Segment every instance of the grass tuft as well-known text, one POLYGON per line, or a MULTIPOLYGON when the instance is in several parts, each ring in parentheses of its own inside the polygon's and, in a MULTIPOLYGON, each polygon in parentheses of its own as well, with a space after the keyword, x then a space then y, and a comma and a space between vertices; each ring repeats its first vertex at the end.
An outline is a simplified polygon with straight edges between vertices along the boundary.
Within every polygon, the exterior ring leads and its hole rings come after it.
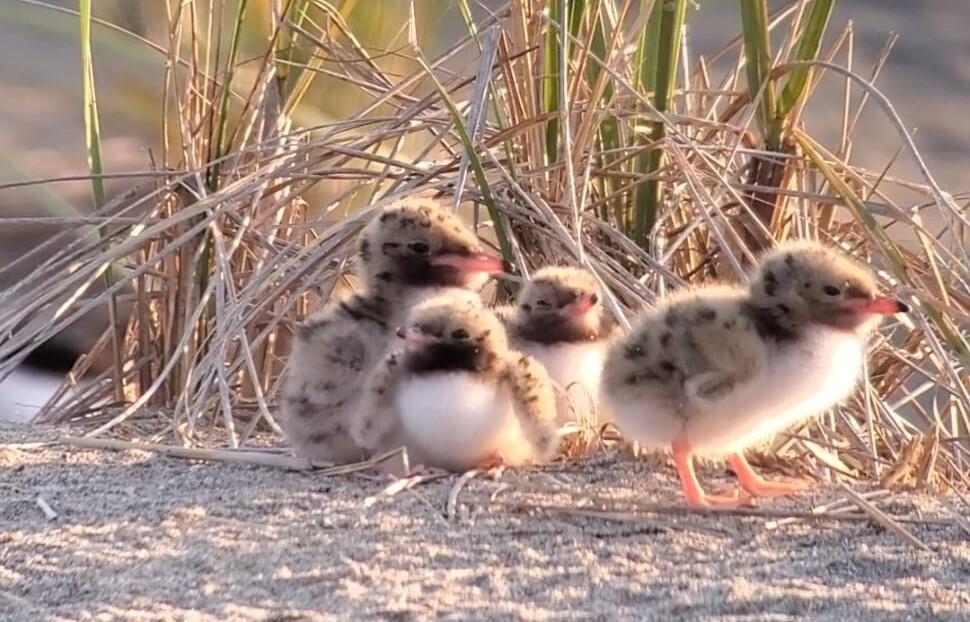
MULTIPOLYGON (((759 250, 781 238, 808 237, 835 244, 877 268, 881 282, 914 303, 913 318, 886 323, 873 344, 867 380, 854 398, 812 423, 779 437, 765 456, 821 478, 943 488, 968 484, 970 441, 967 328, 970 322, 970 222, 965 205, 939 188, 887 97, 855 68, 865 59, 835 62, 849 53, 851 36, 825 44, 834 1, 804 0, 769 17, 763 0, 739 0, 744 32, 727 34, 718 58, 739 60, 716 74, 712 60, 692 55, 682 33, 687 2, 636 3, 631 0, 514 1, 491 14, 472 15, 473 3, 460 3, 468 33, 425 57, 413 35, 366 42, 353 29, 364 4, 303 1, 274 2, 259 24, 260 36, 248 36, 243 4, 188 1, 168 4, 165 45, 154 43, 166 56, 165 147, 153 183, 109 201, 95 190, 97 209, 74 240, 62 235, 31 254, 36 269, 0 295, 0 379, 30 352, 93 308, 123 297, 133 310, 118 332, 116 361, 105 370, 91 364, 112 342, 110 330, 78 365, 63 393, 40 413, 40 422, 80 421, 94 432, 176 445, 247 445, 258 431, 272 432, 293 326, 327 298, 352 286, 353 239, 377 205, 418 193, 489 211, 480 232, 526 273, 544 263, 582 262, 596 273, 621 324, 673 288, 719 279, 738 280, 759 250), (904 156, 920 163, 921 179, 909 180, 855 166, 847 149, 860 114, 885 116, 901 134, 904 156), (827 146, 802 123, 802 111, 824 104, 814 87, 822 78, 850 83, 865 94, 854 106, 845 98, 840 144, 827 146), (323 113, 318 104, 335 93, 361 106, 337 117, 323 113), (87 295, 90 286, 115 265, 121 266, 103 294, 87 295), (217 27, 234 6, 229 29, 217 27)), ((92 188, 100 187, 99 136, 89 46, 82 47, 92 188)), ((580 430, 569 437, 573 456, 602 445, 596 431, 580 430)), ((89 41, 90 2, 81 2, 82 41, 89 41)))

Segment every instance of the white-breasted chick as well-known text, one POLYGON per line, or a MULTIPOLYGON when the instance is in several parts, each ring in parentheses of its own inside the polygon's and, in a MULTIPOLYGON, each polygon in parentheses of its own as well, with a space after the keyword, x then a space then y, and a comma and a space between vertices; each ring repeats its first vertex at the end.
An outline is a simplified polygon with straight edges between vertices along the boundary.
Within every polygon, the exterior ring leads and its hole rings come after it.
POLYGON ((586 270, 569 267, 544 267, 534 273, 519 294, 514 311, 505 314, 512 346, 531 356, 541 363, 558 386, 558 422, 584 421, 598 426, 611 420, 609 415, 598 403, 600 380, 607 351, 616 335, 616 326, 602 304, 602 292, 594 276, 586 270))
POLYGON ((452 289, 478 291, 491 275, 503 271, 503 261, 484 252, 478 239, 455 215, 427 199, 408 198, 386 207, 365 228, 359 240, 357 260, 362 290, 346 299, 332 302, 311 316, 298 328, 289 362, 289 374, 284 390, 281 424, 296 454, 314 461, 343 463, 364 458, 367 453, 353 441, 348 432, 349 423, 359 404, 365 381, 394 340, 394 331, 404 320, 411 306, 440 292, 452 289))
POLYGON ((763 257, 748 287, 715 285, 676 293, 641 318, 630 335, 610 350, 604 370, 603 395, 624 434, 650 448, 671 447, 687 501, 696 505, 742 503, 745 497, 705 495, 694 474, 692 455, 726 456, 747 495, 783 494, 806 488, 802 483, 765 481, 753 471, 741 452, 776 433, 841 402, 855 389, 864 361, 866 340, 883 316, 908 310, 904 304, 892 298, 879 296, 876 280, 867 268, 834 249, 816 242, 787 242, 763 257))
POLYGON ((546 462, 556 449, 555 398, 551 382, 542 366, 529 356, 509 349, 504 328, 494 313, 469 294, 452 292, 429 300, 415 307, 401 332, 405 347, 386 356, 364 389, 364 401, 350 432, 358 444, 375 453, 405 445, 413 464, 458 471, 500 464, 516 466, 546 462))

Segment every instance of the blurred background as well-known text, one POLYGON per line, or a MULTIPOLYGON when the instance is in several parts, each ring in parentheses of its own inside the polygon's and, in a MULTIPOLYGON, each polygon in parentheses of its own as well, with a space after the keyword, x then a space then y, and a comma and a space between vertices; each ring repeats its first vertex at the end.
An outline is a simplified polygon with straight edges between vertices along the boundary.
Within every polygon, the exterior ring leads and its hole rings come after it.
MULTIPOLYGON (((0 4, 0 219, 45 216, 79 217, 91 209, 91 185, 81 178, 88 172, 82 117, 77 1, 57 0, 46 2, 7 0, 0 4), (49 183, 13 186, 22 182, 57 178, 49 183)), ((970 151, 970 37, 966 36, 970 7, 964 0, 938 0, 921 3, 904 0, 844 0, 838 3, 828 36, 833 39, 849 23, 855 32, 854 70, 869 76, 892 32, 899 36, 877 83, 908 127, 917 129, 916 142, 941 185, 953 194, 966 190, 964 170, 970 151)), ((94 26, 94 61, 106 172, 109 197, 151 180, 136 174, 152 170, 162 138, 164 52, 168 39, 165 2, 97 1, 94 16, 119 27, 94 26)), ((34 354, 19 371, 0 384, 0 419, 26 420, 46 399, 77 356, 89 346, 107 324, 107 311, 94 312, 34 354)), ((380 61, 390 76, 410 71, 409 61, 393 53, 407 43, 408 2, 379 0, 343 1, 341 9, 358 40, 368 49, 388 52, 380 61)), ((691 53, 689 66, 720 48, 740 32, 736 0, 703 0, 688 10, 687 30, 691 53)), ((420 42, 430 57, 447 48, 466 32, 457 5, 448 0, 415 0, 414 8, 420 42)), ((881 113, 870 112, 861 118, 853 159, 856 164, 872 170, 883 170, 900 148, 900 139, 881 113)), ((357 92, 338 82, 321 79, 294 117, 296 124, 305 126, 342 118, 362 104, 357 92)), ((843 82, 832 80, 805 119, 813 134, 827 144, 837 143, 841 130, 843 82)), ((60 229, 53 225, 0 220, 0 265, 6 265, 60 229)), ((265 40, 270 2, 250 0, 241 50, 265 40)), ((918 170, 905 155, 890 170, 894 177, 919 180, 918 170)), ((31 270, 26 262, 1 277, 0 290, 31 270)), ((477 60, 468 55, 454 59, 452 67, 468 71, 477 60)), ((476 6, 479 16, 503 3, 491 0, 476 6)), ((716 83, 716 63, 710 70, 716 83)))

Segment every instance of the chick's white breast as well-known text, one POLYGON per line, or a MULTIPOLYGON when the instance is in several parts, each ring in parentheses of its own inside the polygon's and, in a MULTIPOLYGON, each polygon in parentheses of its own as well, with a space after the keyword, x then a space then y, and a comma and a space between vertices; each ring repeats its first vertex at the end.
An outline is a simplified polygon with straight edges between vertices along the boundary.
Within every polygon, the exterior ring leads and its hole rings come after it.
MULTIPOLYGON (((600 385, 608 344, 604 341, 547 345, 530 343, 521 345, 520 349, 534 358, 545 367, 550 376, 568 397, 569 403, 560 404, 559 421, 569 418, 570 413, 562 410, 570 410, 569 405, 581 415, 591 406, 596 407, 600 391, 600 385)), ((597 417, 600 423, 604 422, 603 412, 598 412, 597 417)))
POLYGON ((425 374, 405 381, 397 393, 396 404, 408 445, 413 445, 427 465, 459 470, 472 468, 493 451, 502 451, 507 461, 512 461, 519 449, 515 439, 522 438, 510 395, 505 387, 465 372, 425 374))
POLYGON ((689 413, 685 431, 689 445, 701 454, 719 454, 744 449, 765 440, 800 421, 819 413, 843 400, 851 394, 859 378, 865 353, 863 341, 854 335, 825 327, 814 327, 796 342, 773 345, 764 369, 750 381, 738 387, 722 399, 710 403, 708 408, 689 413))

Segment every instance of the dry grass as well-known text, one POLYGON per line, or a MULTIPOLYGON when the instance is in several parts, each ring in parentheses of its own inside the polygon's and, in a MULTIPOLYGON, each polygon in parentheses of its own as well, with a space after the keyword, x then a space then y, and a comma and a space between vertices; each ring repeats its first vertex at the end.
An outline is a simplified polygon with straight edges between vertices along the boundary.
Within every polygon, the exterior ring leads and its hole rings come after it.
MULTIPOLYGON (((875 340, 864 386, 849 402, 776 442, 760 462, 829 478, 880 481, 887 485, 965 485, 970 464, 970 350, 966 341, 970 308, 970 220, 966 207, 940 189, 924 165, 921 180, 896 180, 889 169, 896 157, 921 159, 905 127, 875 83, 885 58, 867 59, 873 68, 859 69, 848 26, 811 60, 797 56, 810 2, 800 1, 768 18, 768 25, 785 34, 763 85, 744 89, 746 67, 739 36, 716 55, 738 61, 720 76, 711 72, 716 58, 696 58, 684 44, 676 68, 673 91, 660 113, 639 74, 638 41, 651 13, 630 0, 575 3, 557 72, 543 76, 552 47, 563 42, 555 12, 544 13, 537 1, 515 0, 494 14, 482 13, 473 32, 436 58, 426 58, 410 26, 384 50, 368 50, 357 41, 340 12, 321 0, 272 1, 270 36, 260 57, 237 58, 235 29, 219 36, 205 26, 213 8, 204 2, 169 2, 167 90, 162 115, 168 137, 149 183, 106 204, 82 224, 81 235, 60 234, 20 260, 37 263, 30 275, 0 295, 0 378, 16 367, 33 348, 112 296, 130 311, 96 346, 109 354, 117 330, 114 368, 81 383, 92 357, 83 358, 37 421, 89 423, 92 436, 109 434, 189 445, 245 446, 257 429, 278 429, 274 419, 292 326, 321 301, 350 283, 352 240, 375 208, 399 197, 423 193, 469 210, 480 234, 527 273, 546 262, 576 262, 592 269, 608 289, 607 304, 622 322, 672 288, 713 279, 742 279, 755 254, 772 241, 797 236, 825 240, 876 266, 881 280, 913 304, 914 314, 886 325, 875 340), (292 119, 311 83, 320 75, 342 80, 370 103, 344 120, 297 128, 292 119), (857 119, 863 114, 884 115, 900 134, 900 151, 879 171, 860 170, 849 159, 857 119), (843 134, 837 145, 820 145, 799 120, 822 79, 844 83, 843 134), (771 129, 780 151, 766 150, 766 133, 758 127, 766 89, 810 68, 803 92, 771 129), (634 195, 649 182, 660 198, 653 222, 634 212, 634 195), (300 197, 319 184, 329 186, 331 200, 308 207, 300 197), (384 58, 407 59, 404 76, 384 71, 384 58), (112 286, 102 295, 87 292, 107 274, 112 286), (470 52, 479 61, 460 68, 470 52), (646 221, 650 234, 635 242, 646 221)), ((600 441, 587 436, 572 443, 577 453, 600 441)))

